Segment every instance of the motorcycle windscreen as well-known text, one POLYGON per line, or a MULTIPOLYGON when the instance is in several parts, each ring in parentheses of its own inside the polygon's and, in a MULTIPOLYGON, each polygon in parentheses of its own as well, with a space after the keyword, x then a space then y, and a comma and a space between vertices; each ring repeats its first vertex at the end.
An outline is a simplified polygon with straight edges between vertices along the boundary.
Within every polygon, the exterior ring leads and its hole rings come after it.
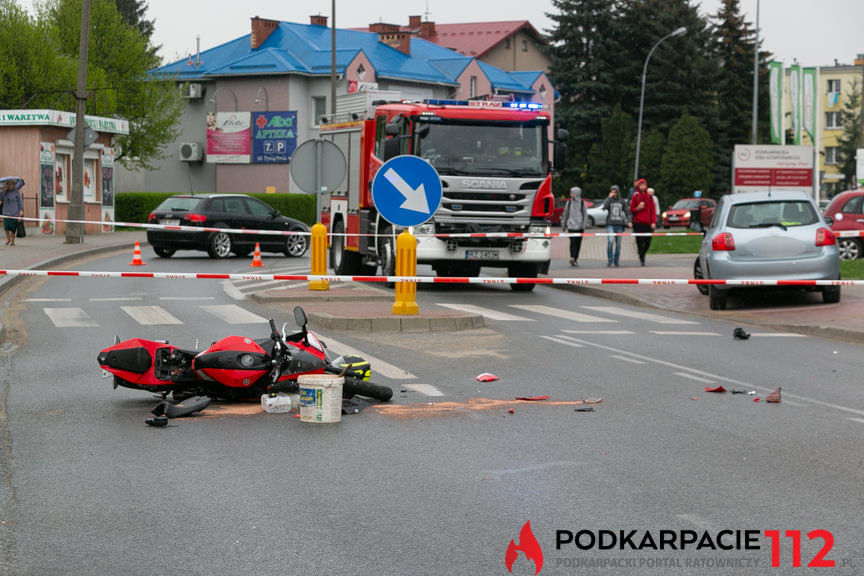
POLYGON ((193 364, 193 368, 199 375, 213 380, 228 387, 237 388, 250 387, 258 380, 269 372, 271 368, 271 358, 259 344, 249 338, 238 336, 230 336, 216 342, 206 350, 195 357, 193 364))

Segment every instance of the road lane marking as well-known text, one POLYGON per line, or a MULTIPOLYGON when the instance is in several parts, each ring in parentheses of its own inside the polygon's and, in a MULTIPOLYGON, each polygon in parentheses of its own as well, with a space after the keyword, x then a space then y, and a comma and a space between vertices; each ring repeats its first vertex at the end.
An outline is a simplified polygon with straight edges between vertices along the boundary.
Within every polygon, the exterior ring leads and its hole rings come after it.
POLYGON ((855 422, 864 423, 864 418, 846 418, 855 422))
POLYGON ((715 381, 690 374, 683 372, 675 372, 674 374, 681 377, 695 381, 707 384, 712 384, 716 383, 715 381))
POLYGON ((543 305, 509 305, 511 307, 527 311, 569 320, 582 323, 618 323, 617 320, 588 315, 568 310, 550 307, 543 305))
POLYGON ((158 306, 121 306, 121 309, 141 325, 179 325, 184 323, 172 315, 164 309, 158 306))
POLYGON ((343 354, 354 354, 360 356, 370 363, 374 374, 376 372, 390 379, 398 380, 401 379, 414 379, 417 377, 406 370, 397 367, 389 363, 328 337, 324 340, 327 344, 329 350, 334 349, 343 354))
POLYGON ((610 306, 581 306, 581 308, 605 313, 613 315, 618 315, 633 319, 647 320, 663 324, 692 325, 699 324, 695 321, 672 318, 656 314, 640 311, 631 310, 610 306))
POLYGON ((627 362, 635 364, 646 364, 643 361, 632 358, 630 358, 626 356, 617 354, 614 354, 610 357, 614 358, 627 362))
POLYGON ((480 315, 493 320, 508 321, 535 321, 534 319, 528 318, 490 309, 468 304, 437 303, 437 305, 447 308, 480 315))
POLYGON ((89 301, 92 302, 111 302, 134 301, 140 301, 144 299, 141 297, 106 297, 104 298, 90 298, 89 301))
POLYGON ((432 397, 441 397, 445 394, 434 386, 429 384, 405 384, 404 387, 405 388, 424 395, 432 397))
POLYGON ((206 301, 215 300, 215 297, 208 297, 192 296, 187 297, 160 297, 159 300, 166 301, 201 301, 208 300, 206 301))
POLYGON ((566 329, 561 331, 570 334, 595 335, 634 335, 635 332, 628 330, 576 330, 566 329))
MULTIPOLYGON (((727 377, 714 374, 684 366, 663 360, 657 359, 631 352, 621 351, 620 349, 583 340, 576 340, 581 344, 613 352, 625 354, 644 361, 661 365, 703 376, 707 378, 711 378, 751 389, 757 389, 768 392, 773 392, 777 387, 772 388, 761 386, 727 377)), ((794 394, 783 392, 783 398, 793 398, 800 401, 818 405, 836 410, 855 414, 864 417, 864 410, 859 410, 816 399, 794 394)), ((553 338, 543 337, 555 341, 553 338)), ((563 343, 570 344, 569 342, 561 342, 563 343)))
POLYGON ((100 325, 94 321, 81 308, 73 307, 68 308, 43 308, 43 310, 56 327, 61 328, 96 327, 100 325))
POLYGON ((71 302, 71 298, 28 298, 23 301, 28 302, 38 303, 43 302, 71 302))
POLYGON ((751 333, 751 337, 765 337, 770 338, 774 337, 781 338, 806 338, 807 336, 803 334, 791 333, 784 333, 751 333))
MULTIPOLYGON (((578 343, 573 341, 561 339, 549 336, 543 335, 542 338, 555 342, 567 345, 572 347, 579 348, 583 347, 583 344, 578 343)), ((560 338, 567 338, 565 335, 560 338)))
POLYGON ((683 331, 649 331, 649 332, 657 335, 670 336, 720 336, 720 334, 715 332, 711 332, 683 331))
POLYGON ((202 305, 198 307, 229 324, 267 324, 268 320, 241 307, 233 304, 226 305, 202 305))

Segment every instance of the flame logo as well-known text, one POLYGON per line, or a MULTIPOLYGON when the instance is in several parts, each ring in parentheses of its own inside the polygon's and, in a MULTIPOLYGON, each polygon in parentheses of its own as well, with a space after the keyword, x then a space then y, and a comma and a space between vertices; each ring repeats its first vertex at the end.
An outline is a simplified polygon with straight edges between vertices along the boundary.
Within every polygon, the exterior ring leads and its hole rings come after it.
POLYGON ((519 545, 512 538, 506 550, 505 559, 505 563, 509 572, 512 573, 512 567, 517 558, 520 551, 524 553, 526 558, 532 560, 535 566, 535 575, 539 573, 543 565, 543 555, 542 550, 530 526, 530 521, 526 521, 520 531, 519 540, 519 545))

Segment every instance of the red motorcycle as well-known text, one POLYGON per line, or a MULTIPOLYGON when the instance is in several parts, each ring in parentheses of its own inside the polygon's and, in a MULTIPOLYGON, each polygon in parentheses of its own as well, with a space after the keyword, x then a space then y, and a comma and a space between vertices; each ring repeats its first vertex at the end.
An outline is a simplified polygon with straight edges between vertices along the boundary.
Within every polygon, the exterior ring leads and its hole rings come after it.
POLYGON ((165 397, 170 393, 176 401, 195 396, 210 398, 257 400, 262 394, 298 391, 297 377, 302 374, 330 373, 344 376, 343 395, 346 399, 358 395, 388 402, 392 396, 392 388, 369 382, 369 364, 357 356, 342 356, 330 362, 324 344, 307 329, 307 316, 301 306, 294 308, 295 320, 301 331, 286 335, 284 324, 281 335, 271 317, 270 322, 271 333, 269 337, 257 339, 239 336, 229 336, 217 341, 203 351, 184 349, 171 345, 166 341, 155 341, 136 338, 117 343, 99 353, 97 360, 102 369, 113 375, 115 390, 118 386, 160 393, 165 397))

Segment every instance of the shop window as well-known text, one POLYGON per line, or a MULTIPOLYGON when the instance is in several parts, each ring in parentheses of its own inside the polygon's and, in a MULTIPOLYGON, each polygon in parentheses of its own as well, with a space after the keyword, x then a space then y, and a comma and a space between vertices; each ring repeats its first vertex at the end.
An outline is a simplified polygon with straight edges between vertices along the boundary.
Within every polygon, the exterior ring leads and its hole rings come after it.
POLYGON ((70 174, 69 170, 70 166, 70 155, 57 152, 55 160, 55 177, 54 181, 55 189, 55 198, 56 202, 69 202, 68 194, 70 174))
POLYGON ((84 164, 83 191, 83 198, 85 202, 93 202, 96 198, 95 189, 96 191, 96 160, 85 159, 84 164))

